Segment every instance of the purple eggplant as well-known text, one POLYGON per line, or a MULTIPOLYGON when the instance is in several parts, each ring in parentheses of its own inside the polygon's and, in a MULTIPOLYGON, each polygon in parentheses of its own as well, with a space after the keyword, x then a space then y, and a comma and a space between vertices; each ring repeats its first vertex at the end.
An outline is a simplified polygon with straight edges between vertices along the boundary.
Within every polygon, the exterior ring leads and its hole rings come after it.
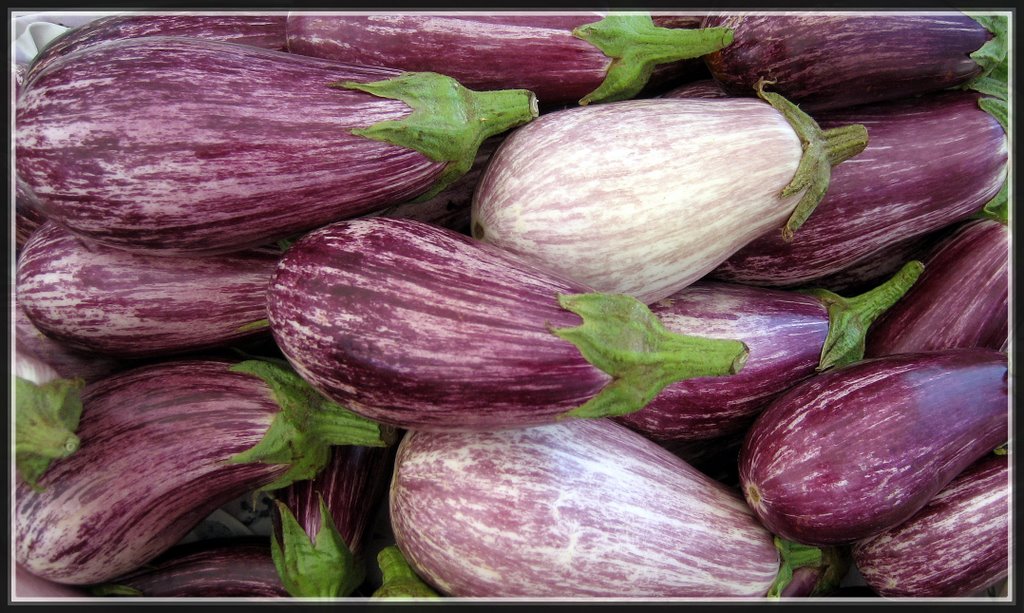
POLYGON ((90 384, 81 392, 82 409, 78 432, 81 445, 73 455, 52 465, 35 488, 19 484, 14 507, 15 551, 17 562, 44 579, 71 584, 92 584, 109 580, 135 569, 175 544, 206 516, 226 502, 253 489, 278 487, 309 477, 327 461, 329 443, 382 445, 382 429, 319 397, 288 370, 265 362, 178 361, 137 368, 90 384))
POLYGON ((19 300, 15 299, 12 305, 15 333, 15 344, 18 352, 28 354, 45 363, 56 371, 61 377, 69 379, 80 378, 87 382, 92 382, 125 368, 126 364, 122 361, 73 349, 60 342, 50 338, 41 332, 27 316, 19 300))
POLYGON ((1005 181, 1007 170, 1007 136, 999 122, 979 106, 979 93, 958 91, 818 115, 822 127, 838 126, 855 122, 866 126, 871 138, 867 148, 855 158, 834 168, 827 195, 790 243, 775 233, 767 233, 746 245, 710 273, 717 278, 741 283, 787 287, 806 285, 864 260, 895 242, 925 234, 972 216, 997 194, 1005 181))
POLYGON ((1002 40, 989 42, 995 36, 982 23, 962 13, 896 14, 882 12, 877 14, 849 13, 743 14, 708 15, 704 27, 724 27, 734 30, 734 43, 704 58, 713 76, 730 94, 750 96, 758 79, 773 79, 777 91, 810 112, 905 98, 963 85, 989 71, 1000 58, 988 56, 1006 42, 1002 40))
POLYGON ((918 283, 877 322, 868 336, 866 353, 868 357, 966 347, 983 347, 999 350, 1008 340, 1009 231, 1006 225, 992 219, 978 219, 965 224, 935 248, 918 283))
POLYGON ((853 549, 854 562, 868 585, 884 597, 968 597, 1008 576, 1010 564, 1009 519, 1010 515, 1010 482, 1007 456, 990 454, 961 473, 911 518, 895 527, 856 544, 853 549))
POLYGON ((76 587, 55 583, 38 577, 25 570, 22 566, 12 563, 15 568, 15 573, 12 582, 12 598, 7 601, 18 602, 18 599, 45 599, 49 600, 71 598, 85 598, 89 595, 83 590, 76 587))
POLYGON ((708 478, 652 442, 608 420, 571 420, 555 425, 487 432, 408 432, 399 447, 390 496, 391 519, 397 544, 419 576, 446 595, 465 597, 764 597, 779 571, 780 559, 770 534, 760 526, 737 493, 708 478))
POLYGON ((82 239, 49 221, 28 242, 18 263, 17 284, 19 303, 38 330, 72 348, 123 358, 155 357, 220 346, 267 333, 265 293, 281 252, 271 248, 249 250, 216 257, 170 258, 139 254, 95 244, 82 239))
POLYGON ((31 189, 20 177, 16 175, 15 212, 15 240, 16 248, 19 252, 33 232, 47 220, 39 210, 38 201, 31 189))
POLYGON ((697 20, 658 19, 668 27, 660 27, 648 14, 607 15, 579 12, 562 14, 519 14, 483 15, 461 14, 399 14, 365 15, 290 13, 287 25, 288 50, 293 53, 360 64, 445 73, 471 88, 486 89, 524 88, 533 91, 544 105, 618 101, 639 94, 656 66, 670 63, 678 72, 688 69, 684 61, 719 49, 731 41, 729 30, 720 27, 706 30, 670 26, 693 25, 697 20))
POLYGON ((862 361, 818 376, 793 388, 764 410, 749 430, 740 455, 740 474, 744 496, 764 525, 781 537, 809 545, 846 544, 878 534, 907 520, 967 466, 1008 440, 1007 355, 984 349, 960 349, 947 351, 899 355, 862 361))
POLYGON ((595 417, 637 410, 670 381, 739 371, 747 352, 742 342, 681 336, 668 332, 643 304, 626 296, 604 296, 500 249, 446 229, 410 220, 377 217, 340 222, 310 233, 293 245, 281 259, 268 294, 268 315, 275 340, 298 373, 324 395, 373 420, 408 429, 491 429, 547 423, 566 417, 595 417))
POLYGON ((20 97, 17 111, 16 168, 37 196, 46 216, 76 233, 112 247, 170 255, 226 253, 265 244, 340 219, 366 214, 413 198, 434 196, 471 167, 478 145, 486 138, 536 117, 536 98, 526 90, 470 92, 446 76, 430 73, 401 73, 391 69, 350 65, 218 41, 156 36, 110 42, 69 54, 36 75, 20 97))

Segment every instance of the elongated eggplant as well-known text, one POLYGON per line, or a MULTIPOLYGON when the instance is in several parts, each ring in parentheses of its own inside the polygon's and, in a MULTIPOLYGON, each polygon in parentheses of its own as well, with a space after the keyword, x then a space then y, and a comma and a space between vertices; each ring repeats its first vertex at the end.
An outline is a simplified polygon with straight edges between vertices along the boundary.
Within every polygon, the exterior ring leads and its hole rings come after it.
POLYGON ((89 597, 86 592, 76 587, 56 583, 37 577, 12 561, 11 565, 15 567, 13 582, 12 600, 16 603, 20 598, 33 599, 57 599, 74 598, 79 599, 89 597))
POLYGON ((734 43, 704 58, 714 77, 730 94, 750 96, 758 79, 769 78, 776 82, 777 91, 810 112, 910 97, 962 85, 990 70, 998 48, 1006 54, 1006 40, 990 41, 994 35, 981 22, 961 13, 912 14, 864 13, 831 14, 810 12, 785 14, 757 14, 733 13, 707 16, 703 25, 707 27, 725 27, 734 30, 734 43))
POLYGON ((36 193, 45 214, 74 232, 113 247, 171 255, 223 253, 266 244, 338 219, 361 215, 418 197, 432 197, 470 168, 480 141, 536 117, 536 98, 526 90, 471 92, 447 77, 432 73, 404 73, 385 68, 362 67, 217 41, 153 36, 110 42, 67 55, 40 72, 22 94, 17 108, 17 171, 36 193))
POLYGON ((493 157, 473 198, 472 236, 530 258, 603 292, 627 293, 650 305, 699 279, 747 243, 769 231, 790 237, 810 214, 828 186, 829 168, 864 148, 868 136, 856 125, 821 133, 814 121, 783 99, 762 90, 765 100, 648 99, 552 112, 509 136, 493 157))
POLYGON ((964 347, 983 347, 999 350, 1008 340, 1009 230, 1003 223, 989 219, 979 219, 962 225, 956 232, 937 246, 928 260, 920 282, 887 312, 869 332, 866 353, 869 357, 964 347))
POLYGON ((39 210, 38 202, 30 187, 18 176, 16 176, 15 208, 15 240, 16 248, 19 252, 33 232, 47 220, 39 210))
POLYGON ((743 343, 670 334, 642 303, 628 297, 602 295, 499 249, 446 229, 410 220, 377 217, 340 222, 310 233, 293 245, 282 257, 268 293, 268 315, 275 340, 296 371, 322 393, 370 419, 409 429, 490 429, 548 423, 564 417, 594 417, 638 410, 668 383, 684 378, 737 372, 746 358, 743 343))
POLYGON ((868 538, 906 521, 967 466, 1008 440, 1007 355, 984 349, 959 349, 950 351, 907 354, 867 360, 817 376, 793 388, 763 411, 749 431, 740 453, 740 475, 746 500, 766 527, 784 538, 810 545, 842 544, 868 538))
POLYGON ((122 358, 156 357, 215 347, 267 333, 265 293, 281 252, 268 247, 214 257, 167 258, 141 254, 89 243, 50 221, 32 236, 18 263, 17 288, 20 304, 37 329, 70 347, 122 358))
POLYGON ((648 14, 602 16, 596 13, 579 12, 575 13, 526 15, 414 14, 363 15, 290 13, 286 27, 289 52, 360 64, 445 73, 471 88, 488 89, 522 88, 533 91, 543 104, 606 102, 630 98, 640 92, 656 66, 672 62, 677 71, 687 69, 681 60, 698 57, 721 48, 732 40, 727 28, 708 29, 659 27, 648 14))
POLYGON ((178 361, 137 368, 88 385, 81 393, 83 409, 77 434, 82 444, 70 458, 52 464, 35 489, 20 483, 15 497, 15 553, 18 563, 44 579, 71 584, 91 584, 110 580, 135 569, 172 546, 215 509, 248 490, 285 486, 294 480, 308 478, 327 461, 329 443, 382 444, 380 428, 320 398, 293 373, 273 364, 248 362, 178 361))
POLYGON ((834 169, 828 193, 791 243, 767 232, 741 249, 713 271, 712 277, 741 283, 787 287, 806 285, 864 260, 887 246, 913 236, 920 236, 970 217, 996 195, 1005 181, 1007 170, 1007 136, 998 121, 979 106, 980 95, 974 92, 956 91, 819 115, 821 126, 830 127, 855 122, 866 126, 871 136, 868 146, 860 155, 834 169))
POLYGON ((20 301, 15 298, 12 305, 15 330, 15 345, 18 352, 30 355, 45 363, 62 377, 70 379, 80 378, 87 382, 92 382, 125 368, 127 363, 115 359, 76 350, 43 334, 26 315, 20 301))
POLYGON ((389 498, 396 543, 419 575, 445 595, 469 597, 764 597, 779 570, 780 560, 769 533, 761 527, 736 492, 714 482, 652 442, 608 420, 600 419, 494 432, 452 433, 409 432, 400 444, 389 498))
POLYGON ((1010 561, 1009 523, 1010 511, 1010 483, 1007 457, 991 454, 971 466, 958 476, 911 518, 895 527, 856 544, 853 549, 854 561, 868 585, 884 597, 968 597, 1008 576, 1010 561))

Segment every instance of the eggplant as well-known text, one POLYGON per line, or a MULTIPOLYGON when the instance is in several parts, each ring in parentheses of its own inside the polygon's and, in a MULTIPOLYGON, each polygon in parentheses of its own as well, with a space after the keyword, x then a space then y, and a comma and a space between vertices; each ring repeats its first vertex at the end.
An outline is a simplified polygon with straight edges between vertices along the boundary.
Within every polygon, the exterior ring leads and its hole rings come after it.
POLYGON ((861 126, 847 126, 822 133, 812 119, 780 97, 762 90, 763 100, 646 99, 552 112, 509 135, 491 160, 474 195, 472 210, 473 237, 525 256, 602 292, 628 294, 650 305, 701 278, 750 241, 769 231, 791 237, 815 207, 828 186, 829 168, 863 149, 868 137, 861 126))
POLYGON ((714 78, 731 94, 750 96, 758 79, 771 78, 778 92, 810 112, 849 107, 910 97, 964 85, 990 71, 1006 52, 1005 16, 999 38, 978 20, 961 13, 950 12, 929 14, 856 13, 832 14, 811 12, 784 14, 710 14, 703 21, 704 27, 723 27, 733 29, 735 39, 731 45, 706 56, 705 60, 714 78))
POLYGON ((15 567, 15 572, 12 582, 12 588, 11 597, 8 602, 17 602, 22 598, 51 600, 58 599, 73 598, 80 599, 89 596, 86 592, 76 587, 64 585, 44 580, 30 573, 21 566, 12 562, 11 565, 15 567))
POLYGON ((853 549, 854 561, 868 585, 883 597, 967 597, 1007 577, 1010 565, 1009 521, 1010 513, 1010 482, 1007 456, 990 454, 961 473, 911 518, 895 527, 856 544, 853 549))
POLYGON ((81 445, 73 455, 52 465, 35 488, 20 483, 15 494, 14 523, 16 561, 29 571, 47 580, 70 584, 102 583, 135 569, 174 545, 208 514, 235 497, 257 488, 272 489, 312 476, 327 460, 329 443, 382 445, 386 433, 378 426, 318 397, 291 372, 267 362, 194 361, 167 361, 126 371, 86 386, 81 394, 82 408, 78 432, 81 445))
POLYGON ((261 537, 243 537, 230 539, 211 540, 175 546, 145 566, 114 579, 109 583, 90 587, 90 591, 96 596, 120 596, 158 598, 277 598, 288 596, 271 558, 269 540, 261 537))
POLYGON ((868 146, 859 156, 835 168, 827 194, 792 242, 788 242, 769 232, 744 246, 711 273, 713 277, 738 283, 784 287, 794 287, 814 283, 820 278, 864 261, 892 244, 916 236, 920 236, 971 217, 998 193, 1007 176, 1007 135, 997 120, 978 105, 983 98, 973 91, 956 91, 818 115, 821 126, 828 127, 856 123, 865 125, 871 136, 868 146))
POLYGON ((75 350, 56 340, 49 338, 38 329, 25 313, 20 301, 15 297, 12 306, 15 331, 15 346, 19 354, 30 355, 45 363, 63 378, 71 379, 79 378, 87 382, 94 381, 128 367, 124 361, 75 350))
POLYGON ((763 524, 776 535, 804 544, 820 546, 850 543, 876 535, 906 521, 970 464, 1008 440, 1007 355, 984 349, 960 349, 937 352, 906 354, 866 360, 819 375, 796 386, 764 409, 750 429, 740 452, 740 475, 744 496, 763 524))
POLYGON ((47 221, 45 217, 39 210, 38 202, 30 187, 18 176, 16 176, 15 209, 15 244, 19 253, 28 239, 37 228, 47 221))
POLYGON ((711 480, 656 444, 605 418, 491 432, 408 432, 399 445, 390 495, 390 510, 396 543, 418 575, 443 594, 460 597, 619 597, 760 597, 766 594, 779 572, 780 558, 770 534, 759 524, 737 493, 711 480))
POLYGON ((125 251, 85 241, 50 221, 38 230, 26 245, 17 267, 17 289, 21 307, 39 330, 69 347, 121 358, 164 357, 176 353, 218 347, 268 333, 265 293, 281 252, 272 248, 255 249, 214 257, 165 258, 125 251))
POLYGON ((617 101, 633 97, 641 91, 656 66, 667 64, 679 73, 689 68, 684 61, 719 49, 732 40, 727 28, 692 29, 698 20, 658 19, 669 26, 688 25, 692 28, 660 27, 648 14, 603 15, 596 13, 474 15, 470 14, 388 14, 384 15, 308 14, 289 13, 287 23, 288 52, 359 64, 394 67, 410 71, 432 71, 447 74, 470 88, 487 89, 523 88, 533 91, 544 105, 617 101))
POLYGON ((920 281, 880 319, 868 335, 866 355, 870 357, 965 347, 983 347, 998 350, 1008 341, 1009 230, 1006 225, 992 219, 979 219, 963 224, 932 251, 920 281))
POLYGON ((490 429, 547 423, 567 417, 595 417, 638 410, 669 382, 688 377, 737 373, 746 357, 746 347, 739 341, 681 336, 668 332, 643 304, 627 296, 594 294, 591 288, 534 266, 515 255, 453 231, 412 220, 377 217, 338 222, 303 236, 281 258, 268 292, 267 309, 274 340, 295 370, 319 392, 370 419, 402 428, 431 429, 490 429))
POLYGON ((774 397, 817 372, 854 362, 863 357, 865 337, 873 321, 902 296, 921 274, 921 262, 912 261, 887 282, 859 296, 847 299, 826 291, 799 293, 708 281, 700 281, 651 306, 651 311, 671 332, 715 338, 734 338, 742 340, 748 347, 750 354, 742 370, 734 375, 711 378, 696 378, 670 384, 641 410, 613 419, 657 441, 710 439, 737 433, 747 428, 761 409, 774 397))
POLYGON ((260 246, 340 219, 366 214, 413 198, 434 196, 471 167, 478 146, 484 139, 532 119, 537 113, 535 96, 526 90, 471 92, 443 75, 344 64, 230 43, 190 38, 152 36, 109 42, 66 55, 35 75, 19 99, 16 121, 16 170, 34 191, 46 215, 77 234, 115 248, 166 255, 211 255, 260 246))

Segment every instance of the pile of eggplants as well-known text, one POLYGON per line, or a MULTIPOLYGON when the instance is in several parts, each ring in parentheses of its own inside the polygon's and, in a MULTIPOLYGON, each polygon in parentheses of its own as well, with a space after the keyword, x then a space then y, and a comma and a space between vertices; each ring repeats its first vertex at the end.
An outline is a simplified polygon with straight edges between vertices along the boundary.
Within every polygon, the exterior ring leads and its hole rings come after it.
POLYGON ((191 599, 473 599, 651 601, 970 597, 1003 600, 1013 560, 1010 520, 1015 450, 1010 422, 1011 318, 1008 39, 1007 14, 762 12, 367 13, 123 13, 67 30, 15 71, 13 241, 12 567, 14 600, 191 599))

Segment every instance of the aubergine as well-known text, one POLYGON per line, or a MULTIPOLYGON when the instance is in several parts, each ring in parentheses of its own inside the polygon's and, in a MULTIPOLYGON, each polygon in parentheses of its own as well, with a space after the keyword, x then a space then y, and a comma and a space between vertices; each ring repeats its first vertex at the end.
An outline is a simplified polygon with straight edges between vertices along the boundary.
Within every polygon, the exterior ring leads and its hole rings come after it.
POLYGON ((748 432, 740 454, 740 475, 744 496, 763 524, 773 533, 791 541, 818 546, 850 543, 874 536, 909 519, 966 467, 1008 440, 1007 355, 984 349, 958 349, 869 359, 822 374, 791 389, 763 411, 748 432))
POLYGON ((1008 226, 992 219, 977 219, 961 225, 954 234, 938 244, 928 259, 920 281, 877 322, 868 335, 866 353, 868 357, 966 347, 983 347, 998 350, 1008 341, 1008 302, 1010 239, 1008 226))
POLYGON ((396 543, 418 575, 444 595, 463 597, 642 597, 762 597, 769 591, 781 564, 771 535, 758 523, 737 492, 718 484, 652 442, 606 419, 597 419, 491 432, 408 432, 399 445, 390 493, 390 512, 396 543))
POLYGON ((20 252, 25 243, 35 230, 39 228, 46 220, 45 216, 39 211, 38 201, 31 189, 20 177, 16 175, 15 210, 15 239, 16 249, 20 252))
POLYGON ((696 29, 699 19, 659 18, 655 20, 648 14, 611 15, 583 12, 556 14, 389 14, 383 15, 289 13, 287 23, 288 52, 351 63, 445 73, 470 88, 489 89, 523 88, 533 91, 544 105, 616 101, 639 94, 657 66, 679 74, 690 69, 684 59, 697 58, 729 44, 732 35, 726 28, 696 29))
POLYGON ((26 570, 20 565, 15 564, 15 571, 12 583, 13 590, 10 594, 9 603, 21 598, 50 600, 55 599, 74 598, 78 599, 88 597, 87 593, 80 588, 56 583, 39 578, 26 570))
POLYGON ((714 278, 747 284, 787 287, 803 286, 863 261, 894 243, 931 232, 969 218, 995 197, 1007 178, 1007 135, 997 119, 978 106, 983 97, 972 91, 955 91, 817 115, 822 126, 829 127, 855 122, 866 126, 871 136, 868 147, 853 160, 835 167, 828 193, 791 243, 773 233, 766 233, 743 247, 711 273, 714 278))
POLYGON ((35 233, 23 250, 17 269, 17 290, 20 304, 39 331, 69 347, 121 358, 163 357, 182 352, 218 347, 268 333, 265 293, 281 252, 273 248, 253 249, 221 256, 168 258, 130 252, 85 241, 50 221, 35 233))
POLYGON ((666 385, 681 378, 730 374, 740 370, 748 352, 741 341, 682 336, 668 332, 643 304, 625 295, 603 295, 496 247, 446 229, 411 220, 378 217, 337 222, 303 236, 281 258, 268 292, 268 317, 275 342, 298 373, 324 395, 370 419, 406 429, 492 429, 548 423, 567 417, 596 417, 638 410, 666 385))
POLYGON ((723 27, 733 29, 735 41, 730 45, 704 58, 714 78, 731 94, 750 96, 756 82, 763 77, 773 79, 778 92, 811 112, 899 99, 964 85, 986 73, 1006 54, 1005 17, 987 18, 1004 20, 999 40, 987 27, 1000 30, 985 18, 975 19, 962 13, 906 14, 827 13, 749 14, 735 13, 707 15, 703 27, 723 27))
POLYGON ((857 543, 853 549, 854 560, 866 583, 881 595, 889 597, 967 597, 1007 577, 1010 566, 1009 520, 1010 516, 1010 482, 1007 456, 990 454, 962 472, 910 519, 887 531, 857 543))
POLYGON ((394 69, 350 65, 237 44, 191 38, 154 36, 109 42, 68 54, 37 73, 17 101, 16 169, 36 195, 45 214, 73 232, 112 247, 168 255, 225 253, 267 244, 339 219, 361 215, 415 198, 434 196, 471 167, 478 146, 484 139, 532 119, 537 113, 536 98, 526 90, 473 92, 437 73, 400 73, 394 69))
POLYGON ((862 150, 869 138, 861 126, 852 125, 822 132, 811 118, 775 94, 760 90, 763 100, 733 99, 644 99, 551 112, 510 135, 492 158, 475 193, 472 208, 472 236, 531 259, 602 292, 629 294, 650 305, 700 279, 747 243, 768 232, 792 237, 828 189, 830 168, 862 150))
POLYGON ((71 379, 80 378, 88 383, 125 369, 128 365, 125 361, 73 349, 58 341, 50 338, 40 331, 29 318, 22 307, 21 302, 15 297, 12 306, 15 331, 15 346, 17 351, 31 356, 45 363, 63 378, 71 379))
POLYGON ((40 578, 67 584, 90 584, 108 581, 141 566, 179 541, 200 521, 228 501, 252 489, 282 487, 295 480, 308 478, 327 462, 329 443, 382 445, 386 431, 319 397, 288 370, 268 362, 167 361, 118 374, 86 386, 81 393, 82 410, 77 434, 81 444, 73 455, 52 465, 34 487, 20 483, 14 497, 15 560, 40 578))

